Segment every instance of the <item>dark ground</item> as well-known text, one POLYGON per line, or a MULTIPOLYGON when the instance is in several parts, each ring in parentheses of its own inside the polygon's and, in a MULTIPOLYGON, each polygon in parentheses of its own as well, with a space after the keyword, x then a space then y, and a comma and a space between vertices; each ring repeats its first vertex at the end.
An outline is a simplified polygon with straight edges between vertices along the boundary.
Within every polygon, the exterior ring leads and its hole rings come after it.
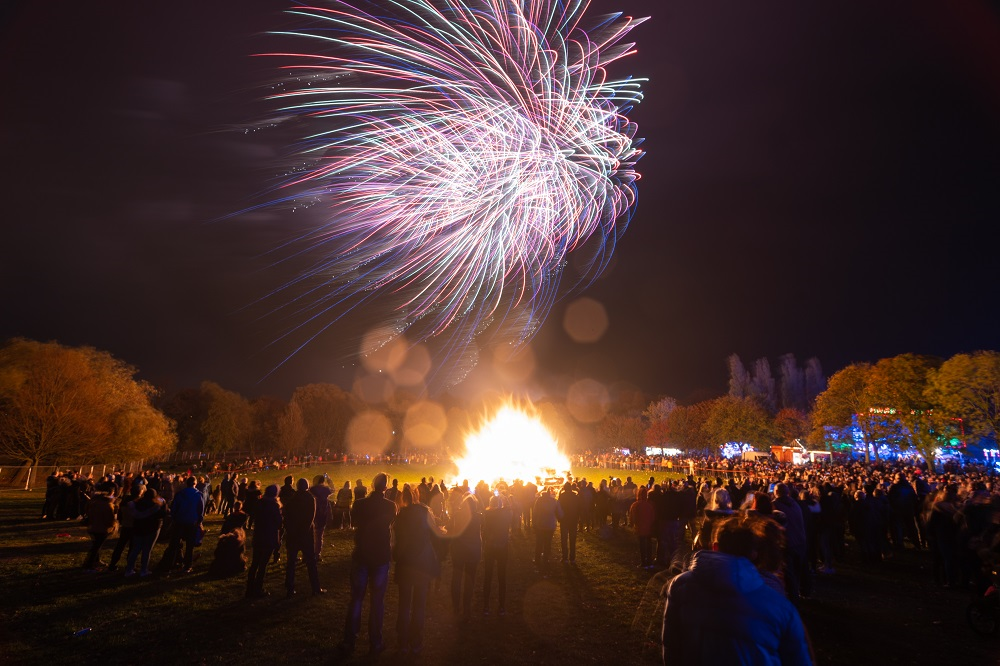
MULTIPOLYGON (((252 603, 243 600, 244 579, 210 580, 206 573, 220 519, 211 515, 195 573, 126 581, 120 573, 86 574, 79 568, 88 546, 85 528, 76 522, 43 522, 36 519, 43 495, 36 492, 0 491, 0 664, 210 664, 227 662, 322 664, 338 663, 335 648, 341 637, 346 605, 350 534, 342 531, 329 532, 319 575, 329 594, 311 598, 304 569, 298 576, 300 595, 289 601, 283 595, 283 570, 269 569, 267 584, 274 596, 252 603)), ((509 567, 507 617, 475 615, 469 626, 458 626, 451 616, 448 588, 450 565, 445 563, 442 588, 431 596, 422 664, 659 664, 658 628, 662 607, 658 593, 665 579, 634 568, 634 538, 624 533, 607 540, 581 534, 577 568, 555 566, 547 579, 532 571, 528 539, 515 539, 509 567)), ((964 611, 972 593, 933 585, 927 553, 909 550, 875 568, 860 566, 851 548, 834 575, 817 577, 814 597, 804 601, 801 610, 819 664, 1000 664, 1000 641, 979 639, 966 625, 964 611)), ((390 583, 385 628, 388 649, 379 663, 402 663, 394 652, 396 587, 390 583)), ((359 652, 346 663, 366 663, 363 626, 359 652)), ((482 609, 482 588, 476 590, 474 609, 482 609)), ((101 555, 109 560, 111 541, 101 555)))

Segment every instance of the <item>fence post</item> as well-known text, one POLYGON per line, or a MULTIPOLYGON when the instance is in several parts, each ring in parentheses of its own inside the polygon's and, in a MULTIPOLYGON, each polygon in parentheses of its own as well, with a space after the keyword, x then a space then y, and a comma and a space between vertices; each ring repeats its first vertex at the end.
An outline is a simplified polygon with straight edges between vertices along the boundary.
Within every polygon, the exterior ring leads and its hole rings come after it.
POLYGON ((29 492, 30 488, 30 480, 33 467, 29 467, 26 480, 26 484, 24 490, 29 492))

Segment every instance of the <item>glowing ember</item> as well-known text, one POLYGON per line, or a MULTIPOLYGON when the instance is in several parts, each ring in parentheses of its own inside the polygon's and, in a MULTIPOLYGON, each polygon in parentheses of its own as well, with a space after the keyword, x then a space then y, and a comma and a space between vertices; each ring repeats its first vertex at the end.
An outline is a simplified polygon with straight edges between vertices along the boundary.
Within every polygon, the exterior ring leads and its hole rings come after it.
POLYGON ((467 479, 472 485, 481 480, 493 483, 499 480, 510 482, 519 479, 530 481, 556 476, 564 476, 570 471, 570 461, 559 449, 555 439, 538 418, 514 406, 505 406, 477 432, 466 438, 466 455, 454 461, 458 469, 457 479, 467 479))

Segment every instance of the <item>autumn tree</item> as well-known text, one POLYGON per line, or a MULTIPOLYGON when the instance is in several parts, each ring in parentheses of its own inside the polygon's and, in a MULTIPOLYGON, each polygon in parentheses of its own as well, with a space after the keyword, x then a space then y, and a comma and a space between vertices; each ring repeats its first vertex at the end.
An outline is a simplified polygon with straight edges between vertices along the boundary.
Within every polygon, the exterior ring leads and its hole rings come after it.
POLYGON ((725 396, 713 402, 704 426, 705 433, 713 447, 729 442, 739 442, 748 443, 757 447, 766 448, 779 439, 772 419, 764 407, 755 398, 737 398, 725 396))
POLYGON ((642 415, 651 423, 659 421, 665 421, 673 410, 679 405, 677 401, 674 397, 664 396, 648 404, 642 415))
POLYGON ((662 446, 667 440, 668 427, 667 420, 671 413, 677 406, 677 399, 667 396, 650 403, 643 413, 646 423, 646 427, 644 439, 646 445, 655 447, 662 446))
POLYGON ((280 445, 280 419, 285 413, 287 405, 283 400, 270 396, 261 396, 250 401, 250 407, 251 425, 248 440, 249 449, 251 453, 260 451, 271 452, 289 449, 280 445))
POLYGON ((300 387, 293 392, 292 400, 300 409, 307 432, 305 446, 307 451, 324 451, 328 448, 342 452, 347 428, 353 415, 350 397, 339 387, 333 384, 317 383, 300 387))
POLYGON ((786 442, 806 437, 809 433, 809 420, 807 414, 797 409, 791 408, 783 408, 777 413, 774 419, 774 425, 782 440, 786 442))
POLYGON ((968 434, 976 438, 987 438, 996 442, 1000 433, 1000 353, 993 351, 979 351, 969 354, 958 354, 949 359, 929 375, 925 398, 948 416, 963 419, 968 434))
POLYGON ((925 396, 929 375, 940 366, 940 360, 934 357, 912 354, 903 354, 878 361, 869 373, 866 384, 867 400, 875 412, 889 418, 883 433, 889 441, 903 449, 914 448, 932 465, 935 451, 948 436, 948 422, 933 414, 933 404, 925 396))
POLYGON ((664 442, 685 451, 708 451, 710 447, 710 442, 704 427, 715 400, 710 400, 697 403, 690 406, 678 406, 672 410, 665 422, 664 442))
POLYGON ((278 420, 278 432, 277 445, 281 451, 300 451, 304 449, 308 431, 304 422, 301 408, 298 403, 292 401, 284 409, 278 420))
POLYGON ((601 422, 598 427, 598 437, 605 443, 616 447, 625 448, 634 452, 642 450, 644 440, 645 428, 640 417, 618 414, 609 414, 601 422))
POLYGON ((147 383, 135 379, 136 369, 106 353, 88 347, 70 348, 54 342, 45 343, 15 338, 0 349, 0 452, 34 466, 42 462, 57 463, 61 461, 88 462, 149 458, 167 453, 177 446, 173 423, 151 404, 156 390, 147 383))
POLYGON ((252 425, 252 418, 250 404, 241 394, 225 389, 213 382, 206 381, 201 384, 201 390, 206 406, 205 417, 200 426, 204 439, 205 451, 221 452, 248 448, 252 425))
POLYGON ((856 420, 861 432, 865 449, 866 462, 870 460, 869 449, 876 438, 876 419, 869 418, 871 404, 866 389, 868 377, 873 367, 867 363, 856 363, 848 366, 834 374, 829 380, 826 390, 817 396, 812 414, 813 429, 810 435, 810 442, 815 446, 832 443, 831 441, 848 441, 853 443, 852 429, 856 420))

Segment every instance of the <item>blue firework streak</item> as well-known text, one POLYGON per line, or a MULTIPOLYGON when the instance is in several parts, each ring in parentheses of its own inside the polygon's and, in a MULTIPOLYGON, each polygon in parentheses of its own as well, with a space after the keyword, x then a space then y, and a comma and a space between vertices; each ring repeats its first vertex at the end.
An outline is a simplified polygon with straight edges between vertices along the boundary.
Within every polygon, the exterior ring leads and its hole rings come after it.
POLYGON ((399 0, 393 2, 294 7, 288 11, 303 21, 300 29, 278 33, 299 52, 263 54, 279 58, 289 74, 271 100, 280 108, 278 122, 306 128, 294 152, 298 165, 280 184, 282 201, 314 202, 323 207, 323 218, 298 239, 312 263, 293 284, 304 288, 282 306, 294 310, 300 332, 310 323, 310 340, 347 313, 361 309, 379 314, 385 340, 404 333, 411 342, 434 341, 442 359, 467 357, 478 335, 518 346, 531 339, 559 296, 594 279, 605 267, 635 205, 640 140, 626 115, 641 98, 640 79, 609 79, 606 65, 635 51, 623 38, 642 21, 617 14, 586 20, 588 1, 526 0, 399 0), (567 279, 567 256, 576 250, 583 266, 567 279))

